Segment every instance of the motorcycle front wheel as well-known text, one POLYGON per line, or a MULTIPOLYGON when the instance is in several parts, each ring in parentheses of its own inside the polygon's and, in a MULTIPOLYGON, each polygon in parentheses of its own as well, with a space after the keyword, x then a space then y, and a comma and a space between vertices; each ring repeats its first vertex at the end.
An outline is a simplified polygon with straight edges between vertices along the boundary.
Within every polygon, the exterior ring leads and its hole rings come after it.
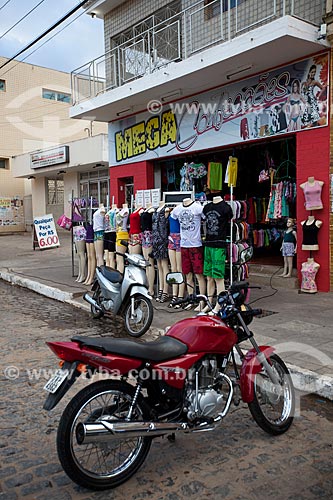
MULTIPOLYGON (((112 422, 125 420, 134 397, 135 388, 127 383, 113 380, 103 380, 87 386, 76 395, 66 408, 61 418, 57 435, 57 448, 60 461, 65 472, 73 481, 82 486, 91 489, 102 490, 116 487, 129 479, 139 468, 143 464, 151 445, 151 438, 141 437, 120 438, 102 435, 100 439, 92 442, 79 444, 80 424, 97 423, 101 420, 106 420, 112 422)), ((149 409, 141 397, 139 397, 134 408, 131 419, 135 421, 149 420, 149 409)))
POLYGON ((270 356, 271 367, 279 380, 279 384, 274 384, 266 373, 263 371, 255 375, 254 382, 254 400, 248 404, 251 414, 258 425, 265 431, 273 435, 278 435, 287 431, 292 424, 293 420, 295 405, 295 394, 291 376, 286 366, 280 357, 275 354, 270 356))
POLYGON ((132 311, 132 297, 126 306, 124 312, 125 327, 127 332, 133 337, 139 337, 143 335, 148 330, 151 325, 153 317, 153 307, 150 299, 143 295, 138 294, 134 296, 134 306, 132 311))

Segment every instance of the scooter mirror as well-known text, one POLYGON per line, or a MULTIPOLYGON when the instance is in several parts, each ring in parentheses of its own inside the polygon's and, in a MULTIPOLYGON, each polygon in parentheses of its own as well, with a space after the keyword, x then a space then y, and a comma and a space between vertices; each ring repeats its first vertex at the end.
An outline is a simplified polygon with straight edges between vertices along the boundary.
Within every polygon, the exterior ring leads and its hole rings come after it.
POLYGON ((180 284, 184 282, 184 278, 182 273, 180 272, 171 272, 166 275, 166 282, 171 285, 178 284, 180 284))
POLYGON ((242 264, 247 262, 252 258, 253 254, 253 247, 249 246, 248 248, 243 249, 240 253, 239 258, 239 262, 242 264))

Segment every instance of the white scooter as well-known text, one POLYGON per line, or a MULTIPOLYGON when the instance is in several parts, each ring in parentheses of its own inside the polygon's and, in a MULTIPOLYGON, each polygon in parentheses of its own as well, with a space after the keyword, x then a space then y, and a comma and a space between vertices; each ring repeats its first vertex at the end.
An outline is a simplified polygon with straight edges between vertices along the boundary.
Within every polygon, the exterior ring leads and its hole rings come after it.
POLYGON ((152 322, 153 316, 153 308, 150 295, 148 293, 148 282, 145 270, 150 264, 146 261, 142 255, 134 254, 125 253, 123 254, 119 253, 125 260, 125 266, 123 274, 112 268, 105 266, 96 267, 96 273, 94 282, 92 286, 93 296, 85 293, 83 297, 91 306, 91 312, 94 318, 101 318, 105 313, 110 313, 124 318, 126 331, 133 337, 140 337, 148 330, 152 322))

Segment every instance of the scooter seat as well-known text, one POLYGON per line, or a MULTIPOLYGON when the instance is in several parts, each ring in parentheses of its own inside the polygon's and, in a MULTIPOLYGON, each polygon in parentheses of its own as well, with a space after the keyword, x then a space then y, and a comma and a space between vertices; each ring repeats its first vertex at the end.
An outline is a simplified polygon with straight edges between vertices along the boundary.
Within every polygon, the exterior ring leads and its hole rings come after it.
POLYGON ((137 358, 147 361, 160 362, 178 357, 187 353, 188 347, 178 340, 168 336, 162 336, 158 339, 154 341, 144 342, 139 342, 134 340, 126 339, 100 338, 90 337, 74 336, 71 340, 79 343, 81 347, 89 347, 101 352, 105 355, 109 353, 114 354, 121 355, 126 357, 137 358))
POLYGON ((103 265, 98 268, 104 277, 109 281, 113 283, 122 283, 123 279, 123 274, 116 270, 110 267, 105 266, 103 265))

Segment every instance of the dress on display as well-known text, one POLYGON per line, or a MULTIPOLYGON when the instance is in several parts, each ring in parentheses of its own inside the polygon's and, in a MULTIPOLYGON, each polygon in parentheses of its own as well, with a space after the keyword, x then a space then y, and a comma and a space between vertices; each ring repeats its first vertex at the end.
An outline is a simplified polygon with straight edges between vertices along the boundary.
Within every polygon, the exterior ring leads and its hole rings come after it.
POLYGON ((166 216, 166 207, 164 206, 159 210, 155 211, 152 217, 152 226, 153 248, 153 255, 156 260, 162 260, 168 258, 168 219, 166 216))

